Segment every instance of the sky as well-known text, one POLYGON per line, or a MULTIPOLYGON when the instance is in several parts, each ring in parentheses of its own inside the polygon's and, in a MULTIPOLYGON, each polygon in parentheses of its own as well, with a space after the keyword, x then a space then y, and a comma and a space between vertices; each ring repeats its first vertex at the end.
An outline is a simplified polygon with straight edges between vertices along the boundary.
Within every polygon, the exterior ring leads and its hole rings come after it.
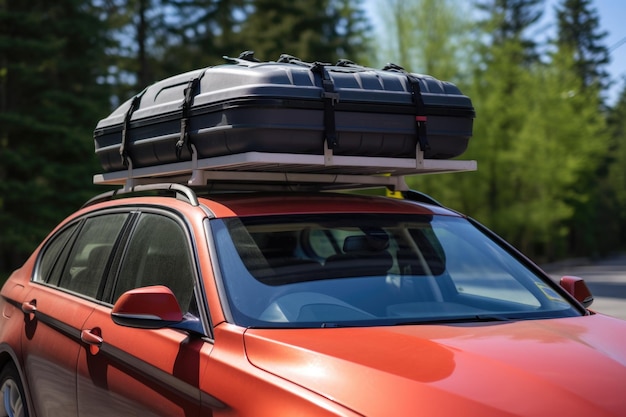
MULTIPOLYGON (((607 95, 608 103, 610 106, 616 102, 619 92, 625 88, 626 80, 626 0, 592 0, 592 3, 596 9, 600 22, 600 30, 608 32, 604 40, 605 45, 610 51, 611 62, 607 68, 613 84, 607 95)), ((364 0, 365 8, 373 22, 377 24, 377 13, 379 3, 383 3, 387 0, 364 0)), ((562 2, 562 0, 546 0, 546 7, 543 18, 547 22, 554 22, 554 7, 562 2)))

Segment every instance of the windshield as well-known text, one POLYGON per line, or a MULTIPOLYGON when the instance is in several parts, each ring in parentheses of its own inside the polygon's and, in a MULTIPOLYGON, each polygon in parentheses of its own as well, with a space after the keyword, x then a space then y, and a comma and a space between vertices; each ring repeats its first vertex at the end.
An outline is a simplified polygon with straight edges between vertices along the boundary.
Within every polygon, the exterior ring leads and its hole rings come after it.
POLYGON ((465 219, 447 216, 363 214, 318 214, 314 215, 275 216, 214 219, 210 223, 219 260, 221 278, 232 320, 245 327, 326 327, 383 325, 565 317, 580 315, 559 293, 552 283, 544 281, 503 248, 483 234, 465 219))

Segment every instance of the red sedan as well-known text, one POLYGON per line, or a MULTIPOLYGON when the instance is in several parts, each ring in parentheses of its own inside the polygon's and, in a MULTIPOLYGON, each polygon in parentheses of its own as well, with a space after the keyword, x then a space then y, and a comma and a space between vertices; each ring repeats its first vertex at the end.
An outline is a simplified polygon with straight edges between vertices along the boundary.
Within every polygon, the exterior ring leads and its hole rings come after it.
POLYGON ((556 286, 537 266, 475 221, 434 204, 388 198, 330 193, 303 194, 219 193, 204 197, 181 185, 174 196, 134 196, 91 203, 61 223, 2 287, 0 306, 0 382, 4 416, 371 416, 613 416, 626 416, 626 322, 587 310, 592 298, 581 279, 566 277, 556 286))

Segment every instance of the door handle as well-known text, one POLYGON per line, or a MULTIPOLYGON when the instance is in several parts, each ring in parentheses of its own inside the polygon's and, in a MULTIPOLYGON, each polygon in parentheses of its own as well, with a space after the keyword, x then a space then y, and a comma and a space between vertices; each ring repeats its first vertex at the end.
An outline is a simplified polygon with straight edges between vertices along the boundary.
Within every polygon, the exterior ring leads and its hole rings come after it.
POLYGON ((35 314, 37 311, 37 305, 36 307, 37 302, 36 299, 34 299, 30 301, 23 302, 21 306, 22 311, 28 316, 28 321, 32 322, 33 321, 34 321, 36 316, 35 314))
POLYGON ((100 329, 98 327, 93 329, 86 329, 81 331, 81 340, 89 346, 89 350, 92 355, 96 355, 99 351, 101 346, 102 346, 103 340, 100 329))
POLYGON ((36 300, 30 300, 32 301, 23 302, 21 308, 24 313, 29 314, 34 314, 37 310, 36 304, 36 300))

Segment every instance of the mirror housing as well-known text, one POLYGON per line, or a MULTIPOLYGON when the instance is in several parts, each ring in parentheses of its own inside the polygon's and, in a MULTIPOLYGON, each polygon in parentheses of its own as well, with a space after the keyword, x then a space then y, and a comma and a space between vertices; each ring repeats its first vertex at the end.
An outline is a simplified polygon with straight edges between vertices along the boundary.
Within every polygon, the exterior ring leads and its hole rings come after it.
POLYGON ((119 325, 129 327, 149 329, 158 329, 174 325, 182 322, 184 318, 181 309, 175 296, 169 288, 161 285, 145 287, 130 290, 121 295, 113 307, 111 314, 112 320, 119 325))
POLYGON ((593 303, 594 299, 592 294, 585 282, 583 278, 572 276, 563 276, 560 280, 560 286, 567 292, 571 295, 578 301, 586 308, 587 308, 593 303))

